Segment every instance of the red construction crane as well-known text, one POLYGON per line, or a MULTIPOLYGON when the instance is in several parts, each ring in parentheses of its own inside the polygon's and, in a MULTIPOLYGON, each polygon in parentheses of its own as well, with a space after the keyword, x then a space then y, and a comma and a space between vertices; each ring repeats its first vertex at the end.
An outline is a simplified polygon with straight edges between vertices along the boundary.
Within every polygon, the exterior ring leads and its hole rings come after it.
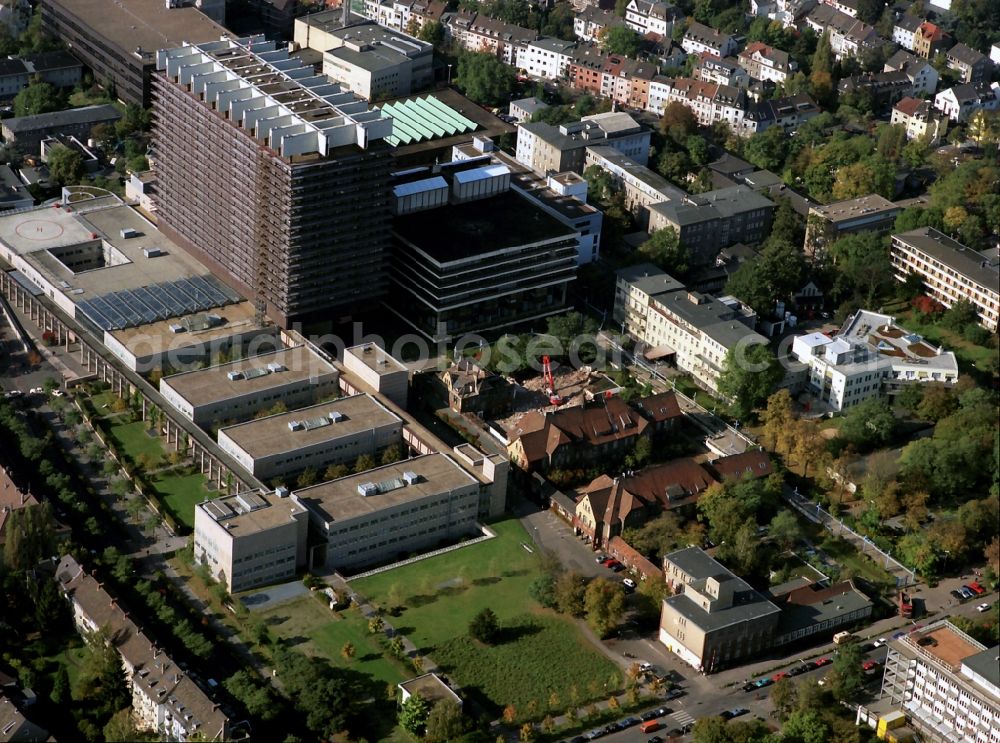
POLYGON ((545 391, 549 396, 550 405, 559 405, 564 402, 563 398, 556 393, 554 380, 551 369, 550 357, 546 355, 542 357, 543 367, 543 374, 546 387, 545 391))

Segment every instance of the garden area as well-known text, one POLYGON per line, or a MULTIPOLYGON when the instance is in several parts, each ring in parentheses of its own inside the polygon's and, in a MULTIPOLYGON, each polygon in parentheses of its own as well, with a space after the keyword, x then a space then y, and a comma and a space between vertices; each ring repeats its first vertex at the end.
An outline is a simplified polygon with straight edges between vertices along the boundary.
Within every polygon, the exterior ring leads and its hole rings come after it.
MULTIPOLYGON (((168 452, 161 438, 150 431, 159 417, 155 414, 145 421, 139 420, 133 405, 109 391, 102 391, 87 398, 80 396, 80 402, 93 418, 95 425, 106 434, 106 438, 141 487, 161 505, 171 525, 189 531, 194 528, 194 505, 217 494, 208 489, 206 479, 177 452, 168 452)), ((113 465, 104 465, 107 475, 114 474, 113 465)))
POLYGON ((617 668, 586 640, 573 621, 542 608, 529 594, 530 585, 543 574, 540 556, 523 548, 531 540, 517 521, 509 520, 492 525, 496 538, 352 582, 354 588, 373 603, 384 608, 396 628, 414 642, 420 653, 428 655, 478 704, 495 717, 509 704, 518 711, 518 717, 532 716, 532 709, 541 714, 554 705, 579 704, 605 696, 622 683, 617 668), (500 626, 497 642, 482 644, 468 636, 469 622, 485 608, 494 611, 500 626))

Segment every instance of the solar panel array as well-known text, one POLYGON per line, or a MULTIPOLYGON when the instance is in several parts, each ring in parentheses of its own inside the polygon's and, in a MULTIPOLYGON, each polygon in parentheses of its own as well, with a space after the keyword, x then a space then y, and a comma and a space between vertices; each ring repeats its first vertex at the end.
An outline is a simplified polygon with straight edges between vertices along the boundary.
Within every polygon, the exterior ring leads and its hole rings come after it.
POLYGON ((77 306, 89 320, 103 330, 108 331, 120 330, 210 309, 240 301, 240 297, 211 276, 196 276, 189 278, 132 289, 122 290, 79 302, 77 306))

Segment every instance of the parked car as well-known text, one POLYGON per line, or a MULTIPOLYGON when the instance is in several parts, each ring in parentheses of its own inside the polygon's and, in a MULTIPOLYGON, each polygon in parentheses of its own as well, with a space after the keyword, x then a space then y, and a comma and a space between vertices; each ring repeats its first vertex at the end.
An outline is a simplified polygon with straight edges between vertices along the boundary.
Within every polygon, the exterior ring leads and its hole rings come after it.
POLYGON ((624 566, 620 562, 615 561, 608 563, 607 567, 616 573, 620 572, 624 570, 624 566))
POLYGON ((965 598, 973 598, 976 594, 969 585, 964 585, 959 589, 965 598))
POLYGON ((745 715, 749 713, 749 709, 740 707, 735 707, 729 711, 730 719, 738 717, 745 715))
POLYGON ((663 739, 659 736, 651 736, 647 741, 647 743, 662 743, 663 739))
POLYGON ((953 589, 949 592, 952 597, 959 601, 963 601, 966 597, 958 590, 953 589))
POLYGON ((825 656, 820 658, 815 661, 817 667, 821 667, 829 664, 833 661, 828 657, 825 656))
POLYGON ((581 735, 582 736, 577 736, 570 740, 569 743, 584 743, 588 740, 585 736, 581 735))
POLYGON ((665 699, 669 701, 670 700, 678 698, 684 695, 685 693, 682 689, 676 688, 669 691, 665 694, 665 699))
POLYGON ((969 584, 969 588, 977 595, 981 595, 985 593, 985 589, 978 582, 974 582, 969 584))
POLYGON ((607 561, 613 558, 607 556, 600 552, 595 558, 595 560, 598 564, 602 564, 607 561))
POLYGON ((623 585, 630 589, 635 590, 637 585, 633 579, 629 578, 623 578, 623 585))
POLYGON ((989 603, 983 603, 977 606, 977 611, 981 613, 989 610, 993 606, 989 603))
POLYGON ((873 643, 876 648, 878 648, 884 646, 887 642, 887 638, 883 637, 882 637, 878 639, 873 643))
POLYGON ((743 691, 748 693, 757 689, 756 682, 747 682, 742 688, 743 691))
POLYGON ((679 737, 683 734, 681 729, 677 728, 673 728, 669 730, 666 733, 669 738, 679 737))
POLYGON ((29 390, 29 394, 41 394, 44 392, 43 388, 39 387, 34 387, 29 390))
POLYGON ((866 653, 870 652, 876 648, 875 644, 871 642, 861 644, 860 649, 862 653, 866 653))
POLYGON ((802 674, 811 669, 805 664, 801 664, 793 667, 786 672, 789 677, 794 677, 802 674))
POLYGON ((862 669, 865 671, 869 671, 874 669, 880 665, 880 661, 874 659, 865 660, 862 664, 862 669))
POLYGON ((52 391, 52 396, 57 397, 61 397, 65 396, 65 394, 62 390, 56 389, 52 391))
POLYGON ((771 681, 776 683, 778 681, 789 676, 787 672, 782 671, 775 674, 771 677, 771 681))
POLYGON ((772 685, 774 682, 773 678, 765 677, 760 679, 755 682, 756 688, 760 689, 772 685))

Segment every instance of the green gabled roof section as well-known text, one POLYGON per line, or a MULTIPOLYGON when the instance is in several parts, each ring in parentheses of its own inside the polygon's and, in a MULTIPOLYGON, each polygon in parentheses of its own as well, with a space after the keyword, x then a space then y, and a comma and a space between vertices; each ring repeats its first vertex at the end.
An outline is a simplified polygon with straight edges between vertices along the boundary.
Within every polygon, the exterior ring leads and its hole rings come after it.
POLYGON ((381 108, 383 115, 393 118, 393 134, 386 140, 393 146, 407 145, 474 131, 478 128, 476 123, 462 115, 433 96, 424 97, 384 104, 381 108))

